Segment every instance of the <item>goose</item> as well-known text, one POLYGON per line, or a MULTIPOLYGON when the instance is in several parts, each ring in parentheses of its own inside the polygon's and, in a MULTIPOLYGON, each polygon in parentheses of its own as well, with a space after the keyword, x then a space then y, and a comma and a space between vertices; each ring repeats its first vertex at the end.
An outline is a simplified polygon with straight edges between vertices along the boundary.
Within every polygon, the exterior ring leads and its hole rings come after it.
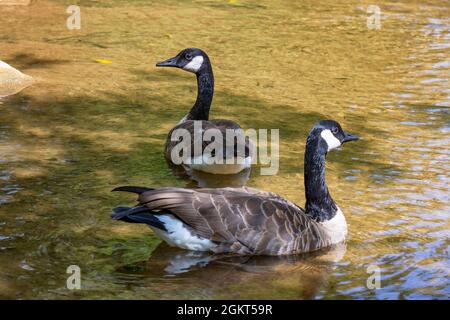
POLYGON ((23 73, 11 66, 5 62, 0 60, 0 98, 10 95, 12 95, 19 92, 26 87, 32 84, 33 78, 23 73))
POLYGON ((325 179, 325 160, 328 152, 349 141, 358 140, 357 136, 345 132, 337 122, 332 120, 322 120, 313 127, 307 138, 304 162, 304 177, 306 204, 304 209, 274 193, 246 187, 237 188, 197 189, 173 188, 169 187, 156 189, 141 187, 125 186, 116 188, 112 191, 124 191, 138 194, 138 204, 134 207, 118 207, 113 210, 112 219, 126 222, 147 224, 158 236, 172 246, 195 251, 210 251, 214 253, 228 253, 248 255, 284 255, 311 252, 343 242, 347 234, 347 225, 344 215, 330 195, 325 179))
POLYGON ((175 57, 157 63, 156 67, 170 67, 179 68, 192 73, 196 74, 198 90, 197 97, 195 103, 187 115, 185 115, 169 133, 165 145, 165 157, 169 163, 174 163, 172 157, 172 153, 180 142, 177 138, 172 138, 176 130, 185 130, 189 133, 190 139, 184 144, 190 144, 191 153, 191 157, 187 157, 187 161, 183 161, 183 166, 190 170, 196 170, 214 174, 235 174, 247 168, 251 167, 252 159, 251 155, 253 150, 249 139, 244 137, 241 127, 234 121, 222 119, 209 120, 209 114, 214 92, 214 79, 211 62, 208 56, 203 50, 196 48, 187 48, 178 53, 175 57), (215 163, 208 158, 204 151, 208 144, 203 141, 203 133, 210 129, 215 130, 220 132, 223 138, 223 145, 222 160, 228 159, 228 163, 215 163), (234 137, 226 134, 228 129, 233 130, 242 140, 242 149, 238 147, 234 137), (197 141, 201 147, 201 154, 194 154, 194 146, 197 141), (229 142, 227 145, 227 138, 229 142))

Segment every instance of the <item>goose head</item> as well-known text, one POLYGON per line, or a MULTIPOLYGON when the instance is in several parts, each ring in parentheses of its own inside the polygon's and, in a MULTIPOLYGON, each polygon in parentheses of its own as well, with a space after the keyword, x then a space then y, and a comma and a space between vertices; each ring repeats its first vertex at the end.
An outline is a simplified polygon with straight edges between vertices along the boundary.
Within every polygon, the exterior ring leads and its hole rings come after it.
POLYGON ((209 59, 207 55, 203 50, 196 48, 187 48, 178 53, 175 57, 163 61, 156 64, 157 67, 173 67, 178 68, 197 74, 202 71, 207 69, 210 64, 209 59))
POLYGON ((315 125, 312 129, 308 137, 307 144, 311 144, 313 140, 318 142, 318 148, 320 153, 326 153, 340 146, 344 143, 351 141, 359 140, 359 137, 344 131, 339 123, 333 120, 322 120, 315 125))

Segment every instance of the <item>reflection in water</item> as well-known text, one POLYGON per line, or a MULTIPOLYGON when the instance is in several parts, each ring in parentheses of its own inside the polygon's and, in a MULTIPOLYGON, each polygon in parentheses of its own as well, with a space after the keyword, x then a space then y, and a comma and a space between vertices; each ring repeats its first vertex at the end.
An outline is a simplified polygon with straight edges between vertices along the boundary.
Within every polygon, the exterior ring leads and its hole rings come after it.
POLYGON ((130 274, 144 278, 152 279, 166 277, 172 282, 176 279, 187 290, 194 290, 205 285, 212 296, 220 296, 224 290, 238 286, 241 290, 235 293, 235 297, 248 294, 263 284, 268 285, 265 289, 269 295, 270 285, 266 279, 276 279, 278 283, 283 283, 291 290, 295 290, 296 294, 295 298, 311 299, 316 297, 320 291, 328 284, 328 278, 338 262, 342 260, 346 251, 346 245, 342 243, 333 247, 306 254, 286 256, 255 256, 215 255, 204 252, 191 252, 170 247, 163 242, 152 252, 150 260, 120 267, 117 271, 123 275, 130 274))
POLYGON ((191 169, 187 167, 181 166, 176 166, 167 162, 167 163, 173 174, 173 175, 186 180, 186 188, 212 188, 235 187, 240 187, 245 186, 250 177, 251 172, 251 168, 248 168, 236 174, 222 175, 217 175, 191 169))

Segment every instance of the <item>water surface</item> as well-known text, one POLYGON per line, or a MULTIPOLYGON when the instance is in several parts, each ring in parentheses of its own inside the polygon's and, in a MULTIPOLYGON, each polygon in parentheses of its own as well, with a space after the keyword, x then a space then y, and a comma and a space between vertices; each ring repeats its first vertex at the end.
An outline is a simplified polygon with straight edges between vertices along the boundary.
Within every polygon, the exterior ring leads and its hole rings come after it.
POLYGON ((374 299, 431 298, 448 299, 450 292, 449 274, 450 88, 450 10, 448 1, 377 1, 382 11, 381 30, 367 29, 367 1, 246 1, 78 1, 82 11, 81 30, 66 30, 68 1, 34 1, 30 6, 0 6, 0 59, 38 80, 32 87, 0 101, 0 297, 13 299, 120 298, 152 299, 181 298, 374 299), (132 204, 132 196, 108 192, 115 186, 128 184, 158 187, 167 186, 194 187, 197 183, 172 172, 163 159, 163 144, 168 130, 186 113, 196 97, 195 76, 179 70, 158 70, 153 64, 191 46, 202 47, 212 58, 216 81, 216 92, 211 117, 235 119, 245 128, 280 128, 280 170, 277 176, 262 176, 254 169, 246 185, 276 192, 298 203, 304 204, 303 161, 305 139, 311 126, 320 119, 334 118, 347 130, 364 138, 328 155, 327 178, 331 193, 348 218, 349 234, 347 244, 316 253, 293 257, 218 257, 176 250, 162 244, 145 226, 110 221, 110 208, 119 204, 132 204), (79 265, 82 273, 82 290, 70 291, 66 287, 68 265, 79 265), (366 288, 369 266, 378 266, 381 271, 381 289, 366 288), (113 63, 98 63, 102 59, 113 63))

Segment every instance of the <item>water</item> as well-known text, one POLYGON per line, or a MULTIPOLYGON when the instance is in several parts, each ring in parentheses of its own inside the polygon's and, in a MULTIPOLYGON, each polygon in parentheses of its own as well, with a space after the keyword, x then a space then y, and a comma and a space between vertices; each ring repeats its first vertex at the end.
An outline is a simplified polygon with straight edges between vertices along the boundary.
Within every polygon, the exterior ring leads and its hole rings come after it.
POLYGON ((0 297, 16 299, 117 298, 157 299, 172 298, 225 298, 352 299, 431 298, 448 299, 450 293, 449 272, 450 89, 449 83, 450 9, 447 1, 377 1, 382 11, 381 30, 368 30, 366 23, 368 2, 292 1, 202 1, 78 1, 82 11, 81 30, 68 31, 65 24, 67 1, 36 1, 25 7, 0 6, 1 59, 39 81, 19 94, 0 100, 0 297), (303 174, 304 143, 309 129, 319 119, 332 118, 363 139, 328 155, 327 178, 331 193, 345 213, 349 226, 348 242, 336 248, 298 257, 217 257, 171 249, 159 241, 145 226, 110 221, 111 207, 132 202, 130 195, 109 193, 114 186, 130 184, 152 186, 194 186, 198 184, 172 172, 163 159, 163 142, 168 131, 187 111, 195 99, 195 77, 179 70, 157 70, 153 63, 169 57, 188 45, 202 47, 212 58, 217 85, 211 117, 235 119, 245 128, 280 128, 280 170, 277 176, 260 176, 254 169, 247 185, 278 193, 300 204, 304 203, 303 174), (71 291, 66 288, 67 266, 79 265, 82 273, 82 290, 71 291), (366 287, 369 266, 381 268, 381 289, 375 290, 366 287), (95 62, 102 59, 113 61, 108 64, 95 62))

